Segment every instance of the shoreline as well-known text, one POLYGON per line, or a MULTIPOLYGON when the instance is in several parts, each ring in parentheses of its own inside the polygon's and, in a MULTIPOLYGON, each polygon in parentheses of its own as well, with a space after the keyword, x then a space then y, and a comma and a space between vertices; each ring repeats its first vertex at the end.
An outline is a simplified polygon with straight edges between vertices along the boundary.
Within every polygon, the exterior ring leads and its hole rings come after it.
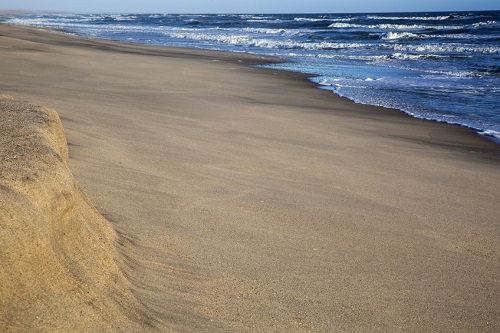
MULTIPOLYGON (((500 327, 498 306, 500 240, 497 201, 500 194, 500 147, 466 128, 411 117, 398 110, 358 104, 319 88, 303 74, 248 66, 268 58, 245 54, 150 46, 84 38, 25 27, 0 24, 0 72, 4 78, 0 92, 57 110, 68 138, 70 169, 98 210, 118 234, 118 264, 138 302, 145 307, 154 326, 150 330, 243 332, 260 331, 420 331, 497 331, 500 327)), ((67 318, 69 322, 79 319, 77 310, 67 318)))
MULTIPOLYGON (((209 52, 227 54, 229 58, 234 57, 238 58, 239 54, 247 55, 253 60, 242 61, 239 58, 238 62, 255 68, 268 69, 275 72, 282 72, 294 74, 300 79, 307 80, 316 89, 324 90, 328 92, 337 99, 344 100, 348 103, 374 108, 380 108, 395 111, 411 118, 448 125, 460 127, 470 131, 473 135, 492 143, 500 145, 500 138, 487 134, 480 133, 481 130, 473 127, 457 123, 442 121, 436 119, 421 117, 417 115, 413 115, 410 111, 379 105, 362 103, 345 96, 340 95, 326 87, 319 85, 310 79, 317 77, 314 74, 277 68, 268 68, 264 66, 276 63, 286 63, 287 60, 278 56, 274 56, 256 53, 243 53, 227 51, 222 51, 210 49, 169 46, 155 45, 127 42, 113 39, 91 38, 72 32, 64 30, 60 30, 60 32, 69 34, 80 38, 84 38, 92 40, 98 40, 143 46, 149 46, 170 48, 189 51, 209 52), (255 60, 251 58, 256 57, 255 60)), ((50 28, 46 28, 48 31, 57 32, 59 31, 50 28)))
MULTIPOLYGON (((448 120, 447 115, 454 114, 452 111, 457 111, 457 114, 461 114, 462 111, 452 110, 444 105, 440 110, 439 106, 436 110, 431 106, 427 105, 427 109, 436 111, 441 110, 441 115, 430 116, 425 112, 425 108, 416 108, 420 111, 415 111, 415 105, 425 105, 425 100, 417 101, 413 101, 413 106, 402 103, 396 103, 391 106, 387 106, 390 102, 384 102, 383 96, 377 100, 373 101, 357 101, 353 98, 347 96, 345 97, 356 103, 367 105, 372 105, 397 109, 402 112, 412 117, 454 125, 472 129, 476 134, 485 138, 497 144, 500 144, 500 140, 497 132, 490 127, 490 129, 483 127, 480 120, 463 116, 461 119, 459 115, 456 121, 450 121, 450 119, 455 119, 452 115, 448 120), (376 104, 368 104, 372 102, 376 104), (413 107, 414 111, 410 111, 413 107)), ((461 107, 468 110, 463 112, 465 116, 468 113, 474 115, 474 106, 476 103, 471 102, 466 106, 461 107)), ((315 82, 316 88, 328 90, 337 96, 344 97, 327 86, 323 86, 315 82)), ((77 32, 66 31, 67 33, 84 38, 97 39, 102 37, 85 36, 77 32)), ((291 64, 296 62, 284 54, 280 62, 291 64)), ((213 51, 209 48, 204 48, 204 45, 198 46, 195 45, 186 47, 195 50, 204 50, 213 51)), ((304 73, 310 80, 314 82, 314 78, 318 75, 304 73)), ((295 67, 286 67, 278 70, 293 71, 295 67)), ((266 56, 264 51, 264 53, 254 50, 255 53, 249 53, 252 54, 266 56)), ((121 42, 113 36, 108 36, 110 41, 121 42)), ((126 43, 137 43, 137 45, 154 45, 152 44, 142 44, 138 42, 122 41, 126 43)), ((248 51, 243 49, 225 52, 231 52, 248 51)), ((59 30, 49 26, 47 29, 52 29, 59 30)), ((295 68, 300 74, 300 68, 295 68)), ((479 109, 478 113, 481 114, 483 112, 479 109)), ((411 95, 407 100, 412 100, 411 95)), ((436 103, 440 103, 438 98, 436 103)), ((462 110, 458 106, 457 110, 462 110)), ((161 47, 161 43, 157 45, 161 47)))
POLYGON ((263 66, 275 63, 286 63, 285 59, 278 56, 273 56, 255 53, 244 53, 197 48, 153 45, 129 42, 124 42, 119 40, 87 37, 73 32, 62 29, 56 29, 44 27, 36 27, 12 24, 6 24, 18 27, 25 27, 31 29, 46 31, 50 33, 56 33, 66 34, 89 42, 96 41, 100 41, 104 43, 116 44, 125 46, 129 45, 139 47, 166 49, 175 54, 197 55, 201 57, 216 57, 226 61, 234 61, 238 64, 269 71, 273 73, 280 72, 289 77, 295 79, 307 81, 311 87, 328 92, 334 98, 338 101, 342 101, 348 104, 350 103, 375 110, 375 112, 391 112, 398 113, 403 116, 418 120, 428 121, 447 126, 458 127, 470 132, 470 134, 484 141, 498 145, 500 155, 500 138, 493 137, 487 134, 481 134, 479 129, 464 125, 427 118, 419 117, 401 109, 394 108, 370 104, 359 103, 347 97, 338 94, 318 84, 311 80, 315 75, 313 74, 282 69, 268 68, 263 66))

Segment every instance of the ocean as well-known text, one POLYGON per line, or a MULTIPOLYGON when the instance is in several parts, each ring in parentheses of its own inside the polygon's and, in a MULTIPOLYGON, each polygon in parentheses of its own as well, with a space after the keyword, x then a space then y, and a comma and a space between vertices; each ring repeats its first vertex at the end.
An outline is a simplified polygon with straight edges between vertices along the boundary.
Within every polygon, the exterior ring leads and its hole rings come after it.
POLYGON ((266 66, 286 70, 312 74, 311 80, 321 88, 360 103, 396 108, 415 117, 465 126, 500 143, 500 11, 476 12, 341 14, 254 14, 187 15, 175 14, 26 14, 2 18, 3 22, 60 29, 82 36, 117 40, 138 43, 264 54, 282 57, 285 62, 266 66))

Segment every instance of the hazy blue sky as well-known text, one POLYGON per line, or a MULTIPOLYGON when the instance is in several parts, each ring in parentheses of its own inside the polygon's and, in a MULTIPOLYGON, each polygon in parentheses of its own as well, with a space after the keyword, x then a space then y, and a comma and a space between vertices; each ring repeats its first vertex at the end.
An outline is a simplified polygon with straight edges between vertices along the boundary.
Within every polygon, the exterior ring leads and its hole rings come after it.
POLYGON ((179 0, 175 1, 171 0, 42 0, 0 0, 0 9, 19 9, 61 11, 98 12, 138 12, 189 13, 289 13, 307 12, 314 13, 320 12, 324 13, 347 12, 386 12, 409 11, 449 11, 472 10, 500 10, 500 0, 179 0))

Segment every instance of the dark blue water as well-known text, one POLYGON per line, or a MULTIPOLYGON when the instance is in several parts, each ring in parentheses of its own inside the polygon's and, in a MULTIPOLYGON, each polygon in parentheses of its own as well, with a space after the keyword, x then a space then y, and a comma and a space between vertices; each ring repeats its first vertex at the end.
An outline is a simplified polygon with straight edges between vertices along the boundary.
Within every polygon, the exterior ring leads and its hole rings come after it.
POLYGON ((287 60, 285 64, 269 65, 278 68, 315 74, 313 81, 322 87, 360 103, 393 107, 418 117, 462 125, 476 129, 480 133, 500 140, 500 11, 486 12, 364 14, 230 15, 102 14, 34 14, 11 17, 5 20, 11 23, 58 28, 81 35, 140 43, 258 53, 279 56, 287 60))

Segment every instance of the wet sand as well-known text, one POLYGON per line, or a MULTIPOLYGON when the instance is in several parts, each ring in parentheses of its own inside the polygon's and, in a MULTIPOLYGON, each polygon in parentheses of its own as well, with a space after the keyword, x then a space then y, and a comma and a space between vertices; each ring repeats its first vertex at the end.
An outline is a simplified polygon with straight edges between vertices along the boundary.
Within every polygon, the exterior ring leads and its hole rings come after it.
MULTIPOLYGON (((97 321, 121 320, 130 331, 153 330, 183 332, 206 332, 459 331, 495 332, 500 330, 500 206, 500 147, 460 127, 410 118, 395 110, 359 105, 316 88, 302 75, 248 66, 271 60, 249 55, 135 45, 87 39, 23 27, 0 25, 0 92, 27 102, 56 110, 62 121, 69 147, 69 166, 79 185, 116 233, 115 256, 109 248, 105 252, 115 259, 124 277, 121 299, 102 300, 111 304, 129 301, 128 309, 113 317, 112 307, 99 306, 97 321)), ((0 325, 13 329, 11 318, 22 318, 22 313, 14 311, 16 290, 26 290, 26 284, 0 288, 0 295, 11 297, 2 306, 0 325)), ((86 304, 64 302, 72 297, 70 290, 57 296, 66 305, 65 321, 77 323, 86 304)), ((109 262, 90 273, 94 280, 114 265, 109 262)), ((55 320, 41 331, 60 331, 55 320)), ((24 314, 36 316, 35 304, 24 314)), ((16 217, 2 217, 2 226, 16 217)), ((25 251, 20 246, 11 251, 25 251)))

